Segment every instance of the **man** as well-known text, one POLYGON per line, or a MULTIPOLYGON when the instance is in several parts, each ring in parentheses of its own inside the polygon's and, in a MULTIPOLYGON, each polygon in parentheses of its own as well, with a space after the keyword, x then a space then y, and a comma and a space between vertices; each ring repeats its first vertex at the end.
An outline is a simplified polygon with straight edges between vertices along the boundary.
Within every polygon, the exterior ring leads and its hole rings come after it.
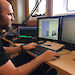
MULTIPOLYGON (((22 65, 23 66, 15 67, 14 65, 8 57, 7 54, 10 54, 20 52, 22 51, 22 48, 20 47, 5 47, 5 49, 1 46, 1 42, 0 45, 0 75, 28 75, 29 74, 37 68, 41 63, 46 62, 52 59, 58 59, 54 56, 58 56, 60 55, 55 52, 52 52, 48 50, 39 56, 35 58, 31 61, 27 63, 22 65)), ((12 22, 14 19, 12 7, 10 3, 5 0, 0 0, 0 29, 2 29, 4 27, 11 27, 12 22)), ((23 46, 24 51, 26 51, 36 47, 37 46, 39 45, 35 43, 30 43, 30 44, 23 46)))

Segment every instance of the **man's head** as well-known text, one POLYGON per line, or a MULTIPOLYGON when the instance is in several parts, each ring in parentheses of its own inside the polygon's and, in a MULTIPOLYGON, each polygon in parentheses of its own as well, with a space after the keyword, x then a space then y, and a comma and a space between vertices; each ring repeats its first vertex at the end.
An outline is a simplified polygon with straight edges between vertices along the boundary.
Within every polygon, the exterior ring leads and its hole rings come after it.
POLYGON ((0 27, 11 27, 12 22, 14 19, 12 7, 10 3, 8 1, 4 0, 0 0, 0 27))

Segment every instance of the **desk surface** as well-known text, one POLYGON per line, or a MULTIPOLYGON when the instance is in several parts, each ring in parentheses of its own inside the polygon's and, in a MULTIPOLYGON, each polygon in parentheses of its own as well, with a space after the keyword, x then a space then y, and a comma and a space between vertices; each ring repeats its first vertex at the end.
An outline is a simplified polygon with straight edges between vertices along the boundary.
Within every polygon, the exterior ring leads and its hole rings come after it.
MULTIPOLYGON (((47 62, 47 64, 51 66, 57 70, 61 71, 61 72, 65 74, 63 75, 75 75, 75 54, 73 54, 69 53, 69 50, 65 49, 64 49, 60 52, 58 53, 63 54, 65 55, 61 55, 59 59, 47 62)), ((28 53, 34 56, 35 56, 35 55, 28 51, 28 53)), ((23 44, 17 44, 18 46, 23 44)))
MULTIPOLYGON (((64 72, 65 74, 66 75, 70 75, 68 74, 75 75, 75 54, 70 54, 72 53, 69 54, 61 55, 60 58, 54 61, 49 61, 48 64, 51 65, 58 70, 60 70, 64 72)), ((67 50, 64 52, 69 52, 67 50)))

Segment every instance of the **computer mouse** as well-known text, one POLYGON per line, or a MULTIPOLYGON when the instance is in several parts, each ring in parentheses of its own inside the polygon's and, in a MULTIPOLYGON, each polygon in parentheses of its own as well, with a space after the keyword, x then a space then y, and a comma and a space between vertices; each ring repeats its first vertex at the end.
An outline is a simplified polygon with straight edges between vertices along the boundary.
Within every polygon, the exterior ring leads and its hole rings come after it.
POLYGON ((52 46, 50 45, 44 45, 47 46, 52 46))

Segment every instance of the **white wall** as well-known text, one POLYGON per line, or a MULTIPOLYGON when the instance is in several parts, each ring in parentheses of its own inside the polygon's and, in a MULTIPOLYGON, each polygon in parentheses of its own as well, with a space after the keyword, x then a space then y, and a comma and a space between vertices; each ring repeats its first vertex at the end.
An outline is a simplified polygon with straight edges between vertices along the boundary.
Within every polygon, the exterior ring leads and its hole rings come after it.
POLYGON ((17 0, 17 13, 18 17, 17 15, 18 19, 18 23, 22 23, 23 21, 24 19, 25 21, 25 0, 17 0))
POLYGON ((16 23, 17 25, 17 23, 21 24, 23 21, 24 19, 25 21, 25 0, 12 0, 12 3, 14 10, 15 21, 12 23, 16 23))

